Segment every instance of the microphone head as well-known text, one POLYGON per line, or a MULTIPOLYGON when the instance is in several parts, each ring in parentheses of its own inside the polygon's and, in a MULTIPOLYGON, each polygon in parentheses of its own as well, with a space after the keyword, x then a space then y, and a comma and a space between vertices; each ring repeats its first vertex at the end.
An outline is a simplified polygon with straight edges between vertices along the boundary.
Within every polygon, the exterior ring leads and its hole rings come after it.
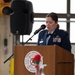
POLYGON ((44 24, 40 26, 42 27, 40 28, 45 29, 46 27, 46 25, 44 24))
POLYGON ((46 28, 47 27, 43 24, 44 25, 40 25, 42 26, 34 32, 34 36, 36 34, 41 30, 46 28))

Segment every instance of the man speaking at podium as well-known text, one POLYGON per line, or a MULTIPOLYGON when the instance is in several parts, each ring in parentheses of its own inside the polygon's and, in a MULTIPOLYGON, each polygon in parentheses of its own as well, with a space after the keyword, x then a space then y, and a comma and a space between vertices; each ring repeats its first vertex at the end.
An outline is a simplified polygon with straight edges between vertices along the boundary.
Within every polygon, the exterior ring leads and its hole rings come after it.
POLYGON ((49 13, 46 17, 46 25, 47 29, 43 30, 39 33, 38 40, 37 46, 38 45, 54 45, 55 44, 69 51, 70 53, 71 51, 71 44, 69 38, 68 32, 63 30, 59 29, 58 21, 58 17, 56 13, 52 12, 53 13, 49 13))

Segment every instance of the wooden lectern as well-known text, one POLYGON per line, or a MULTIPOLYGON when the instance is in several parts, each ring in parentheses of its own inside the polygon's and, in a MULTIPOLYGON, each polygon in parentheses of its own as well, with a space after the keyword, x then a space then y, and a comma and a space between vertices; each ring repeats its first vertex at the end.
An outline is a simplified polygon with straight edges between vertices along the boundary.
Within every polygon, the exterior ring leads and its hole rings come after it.
POLYGON ((14 49, 15 50, 14 53, 14 75, 35 75, 35 74, 28 71, 25 66, 24 63, 25 56, 26 56, 28 52, 32 51, 36 51, 40 53, 43 57, 43 60, 44 64, 48 64, 47 65, 44 69, 44 74, 47 75, 74 75, 74 55, 66 50, 56 45, 52 45, 50 46, 15 46, 14 49))

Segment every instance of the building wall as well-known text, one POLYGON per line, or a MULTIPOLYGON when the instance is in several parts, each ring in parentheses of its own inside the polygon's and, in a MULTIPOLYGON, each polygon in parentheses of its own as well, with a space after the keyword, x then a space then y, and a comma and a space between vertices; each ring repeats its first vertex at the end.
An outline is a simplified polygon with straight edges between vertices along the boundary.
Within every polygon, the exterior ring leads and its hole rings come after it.
POLYGON ((9 17, 0 17, 0 75, 9 75, 9 61, 4 64, 3 62, 12 54, 12 49, 13 49, 12 45, 13 43, 12 38, 12 34, 10 32, 10 26, 9 19, 10 21, 9 17), (7 50, 6 47, 4 45, 4 41, 5 37, 8 41, 7 50))
POLYGON ((75 75, 75 45, 72 45, 72 52, 74 55, 74 75, 75 75))
MULTIPOLYGON (((10 31, 10 18, 8 17, 0 17, 0 75, 9 75, 10 74, 9 71, 9 61, 8 61, 5 63, 3 63, 8 57, 12 55, 13 51, 13 43, 12 39, 13 41, 13 36, 10 31), (6 37, 8 41, 7 50, 5 48, 4 44, 4 40, 6 37), (7 52, 7 53, 6 54, 6 52, 7 52)), ((72 45, 72 52, 75 56, 75 45, 72 45)), ((30 45, 32 45, 31 43, 30 45)), ((35 45, 35 44, 34 43, 34 45, 35 45)))

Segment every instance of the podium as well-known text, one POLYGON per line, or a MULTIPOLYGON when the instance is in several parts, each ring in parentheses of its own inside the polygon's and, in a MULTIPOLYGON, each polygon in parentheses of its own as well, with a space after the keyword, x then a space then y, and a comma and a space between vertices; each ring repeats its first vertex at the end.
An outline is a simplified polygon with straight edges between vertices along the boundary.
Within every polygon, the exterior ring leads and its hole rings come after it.
MULTIPOLYGON (((66 50, 56 45, 52 45, 48 46, 15 46, 14 49, 14 75, 36 75, 33 73, 28 71, 25 66, 24 61, 26 56, 29 56, 26 54, 30 54, 28 53, 33 51, 34 53, 35 51, 39 53, 43 56, 43 63, 47 65, 48 66, 44 67, 44 74, 47 75, 74 75, 74 55, 66 50)), ((30 64, 28 61, 26 64, 30 64)), ((27 60, 30 60, 28 57, 27 60)), ((30 57, 31 59, 32 54, 30 57)), ((30 68, 29 66, 28 68, 30 68)))

